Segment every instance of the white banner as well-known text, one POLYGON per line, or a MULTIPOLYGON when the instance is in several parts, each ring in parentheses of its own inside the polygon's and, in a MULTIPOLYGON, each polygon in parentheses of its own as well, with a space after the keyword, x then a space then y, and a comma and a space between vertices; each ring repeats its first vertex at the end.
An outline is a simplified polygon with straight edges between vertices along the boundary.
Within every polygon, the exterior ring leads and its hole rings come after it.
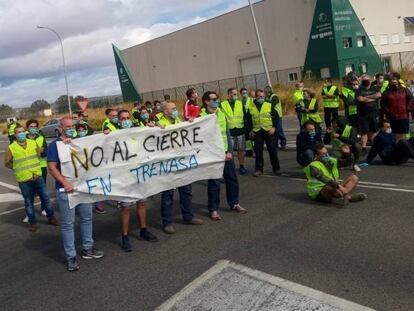
POLYGON ((100 134, 72 140, 71 144, 57 143, 62 175, 75 186, 75 191, 69 194, 69 203, 71 208, 81 203, 91 203, 104 200, 131 201, 143 199, 163 191, 190 184, 196 181, 214 178, 221 178, 223 173, 225 154, 223 141, 217 119, 215 115, 198 118, 191 123, 185 122, 164 129, 158 128, 135 128, 116 131, 108 135, 100 134))

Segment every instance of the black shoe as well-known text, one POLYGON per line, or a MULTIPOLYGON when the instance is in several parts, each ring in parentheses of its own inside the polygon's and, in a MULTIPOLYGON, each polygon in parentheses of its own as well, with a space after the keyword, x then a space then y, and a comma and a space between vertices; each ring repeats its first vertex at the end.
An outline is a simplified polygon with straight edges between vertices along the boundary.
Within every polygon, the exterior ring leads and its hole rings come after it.
POLYGON ((72 257, 68 259, 67 264, 67 269, 69 272, 73 272, 79 270, 79 264, 76 257, 72 257))
POLYGON ((128 236, 122 236, 121 248, 126 252, 130 252, 132 251, 132 247, 130 243, 129 238, 128 236))
POLYGON ((82 250, 82 258, 85 259, 99 259, 103 257, 104 256, 104 252, 102 251, 100 251, 94 248, 92 248, 87 250, 85 249, 82 250))
POLYGON ((146 230, 141 230, 140 234, 140 238, 146 241, 151 242, 157 242, 158 240, 158 238, 153 234, 147 230, 145 229, 146 230))
POLYGON ((273 174, 276 176, 279 176, 281 173, 280 169, 275 169, 277 170, 273 170, 273 174))

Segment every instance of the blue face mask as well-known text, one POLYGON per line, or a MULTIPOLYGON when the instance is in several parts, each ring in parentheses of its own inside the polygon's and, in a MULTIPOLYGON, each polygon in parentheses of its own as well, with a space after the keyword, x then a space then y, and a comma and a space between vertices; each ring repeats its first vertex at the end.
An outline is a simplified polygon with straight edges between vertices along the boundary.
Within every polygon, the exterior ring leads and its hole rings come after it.
POLYGON ((233 95, 235 96, 232 96, 232 100, 234 101, 238 100, 238 96, 237 95, 233 95))
POLYGON ((64 133, 65 136, 69 138, 74 138, 76 131, 74 128, 69 128, 71 129, 66 129, 64 133))
POLYGON ((177 119, 179 115, 178 111, 177 110, 173 110, 175 111, 172 111, 171 116, 173 119, 177 119))
POLYGON ((119 118, 115 117, 111 119, 111 121, 113 124, 117 124, 118 123, 118 119, 119 118))
POLYGON ((144 114, 140 117, 144 120, 148 120, 149 118, 149 114, 147 113, 144 114))
POLYGON ((211 108, 216 109, 219 107, 220 102, 217 100, 211 101, 211 105, 210 103, 211 108))
POLYGON ((326 154, 325 155, 321 157, 322 162, 325 162, 326 163, 330 161, 330 157, 328 153, 326 154))
POLYGON ((259 97, 257 100, 257 101, 259 104, 263 104, 265 100, 265 98, 263 97, 259 97))
POLYGON ((316 135, 316 132, 315 131, 311 131, 309 132, 308 132, 311 139, 314 139, 316 135))
POLYGON ((26 133, 23 132, 18 134, 17 133, 16 137, 18 141, 22 142, 26 141, 26 133))
POLYGON ((127 128, 131 128, 132 127, 132 123, 131 120, 123 120, 121 123, 122 128, 127 129, 127 128))
POLYGON ((83 137, 87 136, 88 131, 86 130, 81 130, 83 131, 78 131, 77 133, 79 137, 83 137))
POLYGON ((39 132, 37 128, 31 128, 28 130, 29 134, 33 135, 37 135, 39 132))

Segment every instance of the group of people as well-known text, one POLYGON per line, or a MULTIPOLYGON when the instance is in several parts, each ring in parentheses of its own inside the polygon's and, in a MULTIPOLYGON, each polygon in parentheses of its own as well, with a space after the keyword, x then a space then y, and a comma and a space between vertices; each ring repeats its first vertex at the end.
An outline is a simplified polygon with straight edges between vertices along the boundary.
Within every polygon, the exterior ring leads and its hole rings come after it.
MULTIPOLYGON (((353 195, 352 191, 358 183, 358 178, 354 175, 339 183, 339 167, 352 165, 357 172, 359 157, 371 140, 373 145, 367 159, 368 164, 378 155, 388 164, 402 163, 413 155, 413 139, 406 140, 406 116, 401 109, 394 107, 396 102, 410 102, 413 96, 409 94, 409 84, 403 84, 395 75, 391 76, 388 87, 383 87, 386 82, 378 76, 373 84, 365 74, 360 78, 351 73, 346 79, 341 91, 328 78, 322 92, 325 115, 326 131, 322 138, 322 121, 319 111, 319 105, 314 92, 298 83, 294 95, 301 132, 297 135, 297 161, 303 167, 308 181, 307 187, 310 199, 328 202, 339 200, 344 204, 367 199, 363 193, 353 195), (341 97, 345 107, 345 117, 339 117, 339 101, 341 97), (382 131, 374 138, 379 118, 382 118, 382 131), (332 153, 328 153, 327 144, 332 145, 332 153), (397 136, 390 135, 390 127, 396 132, 397 136), (380 112, 389 117, 393 121, 387 121, 380 112)), ((240 205, 238 172, 242 176, 249 173, 245 165, 245 156, 255 156, 253 176, 260 177, 264 171, 264 143, 268 151, 272 172, 277 176, 280 172, 278 149, 286 149, 286 138, 283 131, 283 112, 281 100, 270 86, 252 91, 233 88, 228 89, 226 98, 221 99, 215 91, 207 91, 200 97, 196 89, 191 88, 186 91, 187 98, 182 115, 167 94, 162 102, 136 102, 132 110, 108 108, 105 112, 106 117, 100 130, 106 135, 133 127, 166 127, 212 114, 216 115, 223 139, 225 164, 222 179, 208 179, 207 206, 211 220, 216 221, 222 219, 219 212, 221 183, 225 183, 227 203, 231 211, 243 215, 248 211, 240 205), (238 169, 232 155, 237 154, 238 169)), ((5 156, 5 165, 13 170, 24 198, 28 225, 31 232, 37 231, 37 221, 33 202, 36 194, 40 196, 42 209, 50 225, 60 224, 68 271, 79 270, 74 234, 75 212, 79 215, 82 240, 82 259, 95 259, 103 257, 104 253, 95 248, 92 233, 92 220, 93 210, 99 213, 106 212, 101 202, 90 204, 80 204, 73 209, 69 207, 68 194, 74 191, 73 185, 62 175, 57 146, 58 142, 69 143, 73 140, 91 135, 95 132, 88 124, 86 114, 79 112, 70 117, 62 117, 59 127, 60 136, 48 145, 39 131, 39 123, 35 120, 29 120, 24 127, 16 123, 13 127, 11 142, 5 156), (54 216, 46 185, 46 178, 48 170, 55 180, 56 198, 60 213, 60 223, 54 216)), ((140 231, 139 238, 153 243, 159 239, 147 229, 145 200, 135 202, 117 202, 121 217, 121 249, 129 253, 132 249, 129 237, 129 226, 132 208, 136 210, 140 231)), ((192 185, 178 187, 183 223, 190 225, 202 225, 204 221, 194 216, 192 205, 192 185)), ((173 217, 173 201, 175 189, 162 191, 160 208, 163 231, 168 234, 174 234, 173 217)))

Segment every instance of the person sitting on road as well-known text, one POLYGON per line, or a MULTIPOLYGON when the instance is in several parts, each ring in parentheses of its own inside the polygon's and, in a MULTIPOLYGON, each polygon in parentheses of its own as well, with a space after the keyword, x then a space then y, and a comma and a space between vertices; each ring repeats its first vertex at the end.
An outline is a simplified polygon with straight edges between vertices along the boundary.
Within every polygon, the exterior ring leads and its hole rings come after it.
POLYGON ((324 144, 320 144, 315 147, 315 152, 316 156, 315 160, 304 169, 307 179, 307 184, 308 196, 313 200, 328 203, 337 203, 342 207, 348 204, 348 202, 355 202, 367 199, 367 195, 363 193, 359 193, 354 195, 351 194, 357 184, 359 179, 356 175, 352 175, 340 183, 339 178, 339 172, 336 158, 330 157, 327 149, 324 144))
POLYGON ((313 161, 314 157, 314 149, 316 145, 322 143, 321 133, 316 131, 315 124, 311 121, 306 121, 303 126, 304 130, 298 134, 296 139, 297 161, 301 166, 305 167, 313 161))
POLYGON ((409 140, 401 139, 397 144, 396 138, 392 131, 390 121, 384 120, 381 125, 381 130, 376 136, 370 151, 365 162, 370 165, 378 155, 381 159, 383 164, 388 165, 400 165, 406 163, 410 158, 414 160, 414 137, 409 140))
POLYGON ((362 148, 358 142, 358 138, 357 129, 353 126, 349 125, 348 120, 344 117, 339 117, 341 118, 332 120, 332 129, 328 129, 324 137, 324 144, 332 144, 332 156, 338 160, 338 166, 343 167, 352 166, 355 172, 359 172, 360 168, 358 164, 362 148))

